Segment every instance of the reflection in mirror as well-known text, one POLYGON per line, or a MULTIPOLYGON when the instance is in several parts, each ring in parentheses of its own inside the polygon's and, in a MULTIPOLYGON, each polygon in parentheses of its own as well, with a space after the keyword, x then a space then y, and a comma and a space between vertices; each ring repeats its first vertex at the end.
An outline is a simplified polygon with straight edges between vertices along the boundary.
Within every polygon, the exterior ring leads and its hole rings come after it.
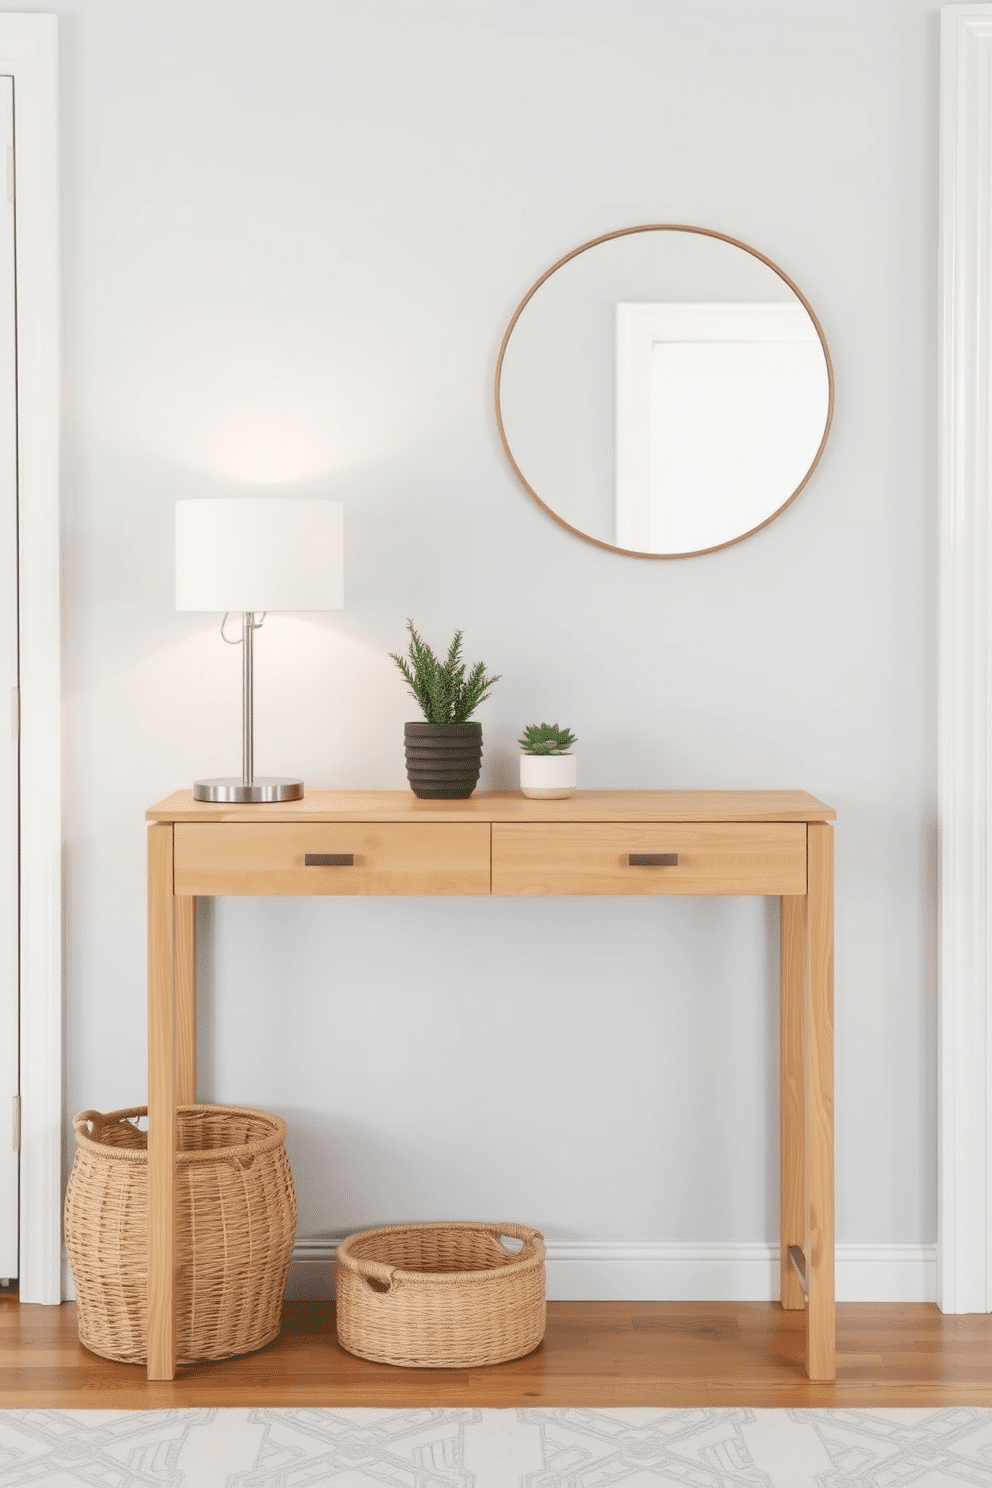
POLYGON ((830 424, 833 390, 829 358, 821 329, 804 297, 780 270, 751 248, 705 229, 654 226, 624 230, 584 245, 555 264, 524 297, 503 339, 496 375, 497 418, 506 454, 525 487, 558 522, 601 545, 641 556, 684 556, 731 544, 764 525, 798 494, 818 461, 830 424))

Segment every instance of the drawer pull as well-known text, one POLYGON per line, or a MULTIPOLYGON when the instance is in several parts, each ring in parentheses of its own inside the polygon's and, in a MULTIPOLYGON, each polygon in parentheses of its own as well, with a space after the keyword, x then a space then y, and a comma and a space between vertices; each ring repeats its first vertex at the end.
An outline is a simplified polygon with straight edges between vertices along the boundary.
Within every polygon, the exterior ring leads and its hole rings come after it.
POLYGON ((647 866, 651 867, 658 866, 677 866, 679 859, 677 853, 629 853, 628 858, 628 866, 647 866))
POLYGON ((322 853, 306 852, 305 857, 305 866, 354 866, 354 853, 322 853))

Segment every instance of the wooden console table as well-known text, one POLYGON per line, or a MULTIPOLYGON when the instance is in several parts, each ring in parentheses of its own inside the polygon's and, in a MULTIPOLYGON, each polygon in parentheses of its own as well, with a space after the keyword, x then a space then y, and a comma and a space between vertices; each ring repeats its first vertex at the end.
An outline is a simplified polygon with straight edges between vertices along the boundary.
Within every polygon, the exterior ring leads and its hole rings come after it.
POLYGON ((176 1370, 174 1302, 176 1105, 195 1102, 196 1036, 195 895, 775 895, 781 900, 781 1301, 786 1309, 806 1308, 806 1363, 811 1380, 835 1378, 833 1098, 833 810, 802 791, 579 792, 564 800, 534 801, 514 793, 479 793, 463 801, 425 802, 404 791, 311 791, 298 803, 228 806, 193 802, 191 791, 179 791, 148 811, 148 1046, 149 1052, 148 1377, 171 1380, 176 1370))

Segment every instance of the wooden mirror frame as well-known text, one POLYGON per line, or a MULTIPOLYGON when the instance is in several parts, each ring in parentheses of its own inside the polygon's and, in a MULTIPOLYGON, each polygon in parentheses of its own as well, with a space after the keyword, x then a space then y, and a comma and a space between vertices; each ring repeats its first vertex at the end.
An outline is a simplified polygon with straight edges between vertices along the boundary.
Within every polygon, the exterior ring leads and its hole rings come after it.
POLYGON ((820 460, 832 425, 835 391, 833 367, 828 345, 821 323, 805 295, 779 265, 750 245, 727 234, 703 227, 672 223, 653 223, 618 229, 584 242, 557 260, 533 284, 518 304, 503 336, 495 368, 494 397, 496 423, 504 453, 519 482, 541 509, 559 525, 581 539, 607 551, 637 558, 667 560, 702 556, 742 542, 775 520, 796 498, 807 484, 820 460), (504 359, 511 335, 523 311, 539 289, 561 267, 581 254, 610 240, 646 232, 676 232, 696 234, 719 240, 744 251, 770 268, 788 287, 806 310, 819 338, 825 361, 828 383, 827 415, 821 440, 810 465, 803 478, 783 503, 763 521, 735 537, 710 547, 683 552, 652 552, 621 547, 593 536, 570 523, 543 500, 524 475, 511 450, 502 415, 501 386, 504 359))

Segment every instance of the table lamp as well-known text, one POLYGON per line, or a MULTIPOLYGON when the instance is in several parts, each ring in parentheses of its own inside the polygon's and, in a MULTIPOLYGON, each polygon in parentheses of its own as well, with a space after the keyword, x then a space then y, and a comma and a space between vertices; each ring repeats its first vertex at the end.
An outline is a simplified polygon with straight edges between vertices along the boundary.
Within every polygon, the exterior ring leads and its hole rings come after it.
POLYGON ((228 612, 242 612, 242 626, 242 649, 243 725, 243 777, 202 779, 194 782, 194 800, 251 804, 295 800, 303 796, 303 780, 290 777, 255 777, 253 763, 253 636, 268 612, 334 611, 343 608, 343 509, 341 503, 328 500, 292 498, 223 498, 179 500, 176 504, 176 610, 223 612, 222 637, 228 612))

